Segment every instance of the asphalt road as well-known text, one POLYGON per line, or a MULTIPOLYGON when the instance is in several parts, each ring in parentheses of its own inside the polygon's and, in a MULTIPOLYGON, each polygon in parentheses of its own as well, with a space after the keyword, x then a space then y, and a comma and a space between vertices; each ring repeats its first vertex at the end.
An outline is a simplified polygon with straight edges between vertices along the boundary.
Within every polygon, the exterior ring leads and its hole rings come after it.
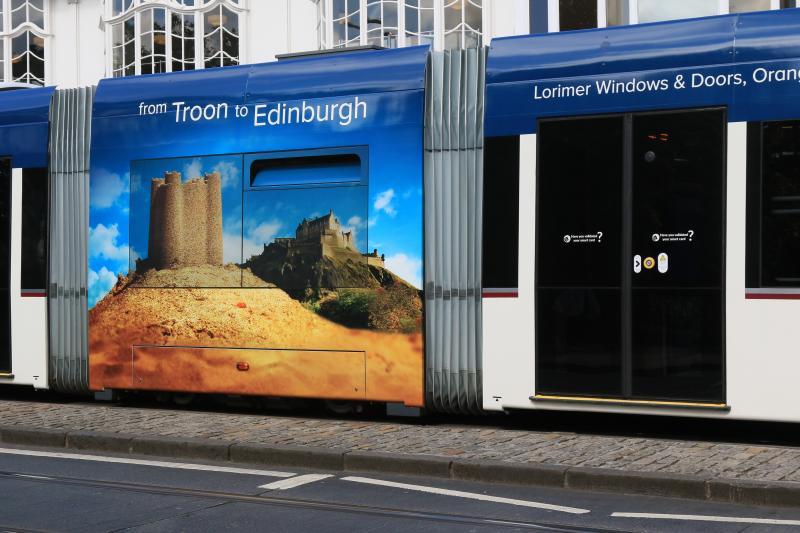
POLYGON ((129 456, 119 457, 23 448, 0 448, 0 531, 151 532, 189 531, 194 532, 245 531, 292 532, 493 532, 534 531, 731 532, 800 531, 800 509, 775 509, 649 497, 592 493, 373 474, 351 474, 279 468, 270 468, 129 456))

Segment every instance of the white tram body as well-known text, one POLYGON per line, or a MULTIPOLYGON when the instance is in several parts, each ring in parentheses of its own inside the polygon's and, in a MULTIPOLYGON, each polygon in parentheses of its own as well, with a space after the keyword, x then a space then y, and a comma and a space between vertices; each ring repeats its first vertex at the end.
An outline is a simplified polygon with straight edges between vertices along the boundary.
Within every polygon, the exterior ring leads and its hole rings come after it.
MULTIPOLYGON (((798 12, 761 13, 497 40, 490 51, 487 78, 487 141, 519 143, 519 277, 483 284, 484 409, 553 409, 783 421, 800 420, 796 382, 800 369, 797 300, 800 294, 797 126, 800 115, 800 42, 797 37, 798 12), (719 290, 710 304, 674 295, 719 290), (611 303, 593 295, 596 288, 615 293, 611 303), (658 258, 663 254, 669 259, 664 269, 658 258)), ((493 171, 487 164, 484 180, 488 187, 493 171)))
POLYGON ((238 394, 371 402, 451 413, 545 409, 799 422, 800 327, 800 11, 792 9, 497 40, 486 50, 432 52, 423 47, 292 58, 270 64, 105 80, 96 89, 21 89, 0 93, 0 242, 7 258, 0 272, 4 357, 0 359, 0 382, 75 392, 119 390, 238 394))
POLYGON ((2 253, 5 258, 0 269, 2 301, 0 305, 2 354, 0 358, 0 384, 26 385, 41 388, 49 388, 47 301, 46 297, 47 193, 48 114, 52 88, 27 88, 20 83, 21 87, 7 86, 0 95, 0 143, 3 147, 0 168, 2 193, 0 223, 2 235, 2 253))

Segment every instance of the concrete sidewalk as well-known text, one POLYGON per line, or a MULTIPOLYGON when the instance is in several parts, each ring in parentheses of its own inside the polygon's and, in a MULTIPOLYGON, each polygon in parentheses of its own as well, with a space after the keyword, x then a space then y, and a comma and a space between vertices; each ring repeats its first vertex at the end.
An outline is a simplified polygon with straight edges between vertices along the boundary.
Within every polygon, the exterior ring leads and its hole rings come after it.
POLYGON ((331 420, 297 416, 206 412, 102 404, 34 402, 2 399, 0 403, 0 442, 121 453, 129 453, 352 471, 374 471, 494 482, 519 483, 585 490, 597 490, 754 504, 800 506, 800 448, 592 435, 557 432, 491 428, 491 419, 482 427, 447 424, 430 425, 420 422, 331 420))

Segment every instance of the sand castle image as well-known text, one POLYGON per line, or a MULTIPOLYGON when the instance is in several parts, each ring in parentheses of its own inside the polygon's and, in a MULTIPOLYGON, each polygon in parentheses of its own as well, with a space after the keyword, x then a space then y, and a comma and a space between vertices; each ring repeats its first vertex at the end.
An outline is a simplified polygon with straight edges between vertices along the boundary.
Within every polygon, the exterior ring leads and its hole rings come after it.
POLYGON ((158 269, 205 265, 223 265, 222 197, 221 192, 221 175, 216 171, 202 177, 194 178, 182 183, 180 172, 165 172, 164 178, 153 178, 151 185, 149 233, 147 267, 158 269))

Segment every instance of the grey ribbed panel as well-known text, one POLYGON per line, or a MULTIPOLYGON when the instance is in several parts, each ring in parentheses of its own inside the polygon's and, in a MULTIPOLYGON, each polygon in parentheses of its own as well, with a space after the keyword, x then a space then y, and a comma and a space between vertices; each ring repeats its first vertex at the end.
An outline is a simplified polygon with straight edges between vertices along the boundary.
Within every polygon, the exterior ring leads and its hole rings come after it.
POLYGON ((64 392, 88 392, 88 333, 87 292, 88 273, 87 260, 91 113, 94 88, 55 90, 50 109, 50 154, 49 285, 48 296, 50 388, 64 392))
POLYGON ((425 237, 426 359, 427 404, 431 409, 448 412, 471 413, 480 411, 482 404, 481 375, 481 262, 483 166, 483 117, 485 77, 485 50, 472 49, 432 53, 427 75, 424 177, 425 237))

